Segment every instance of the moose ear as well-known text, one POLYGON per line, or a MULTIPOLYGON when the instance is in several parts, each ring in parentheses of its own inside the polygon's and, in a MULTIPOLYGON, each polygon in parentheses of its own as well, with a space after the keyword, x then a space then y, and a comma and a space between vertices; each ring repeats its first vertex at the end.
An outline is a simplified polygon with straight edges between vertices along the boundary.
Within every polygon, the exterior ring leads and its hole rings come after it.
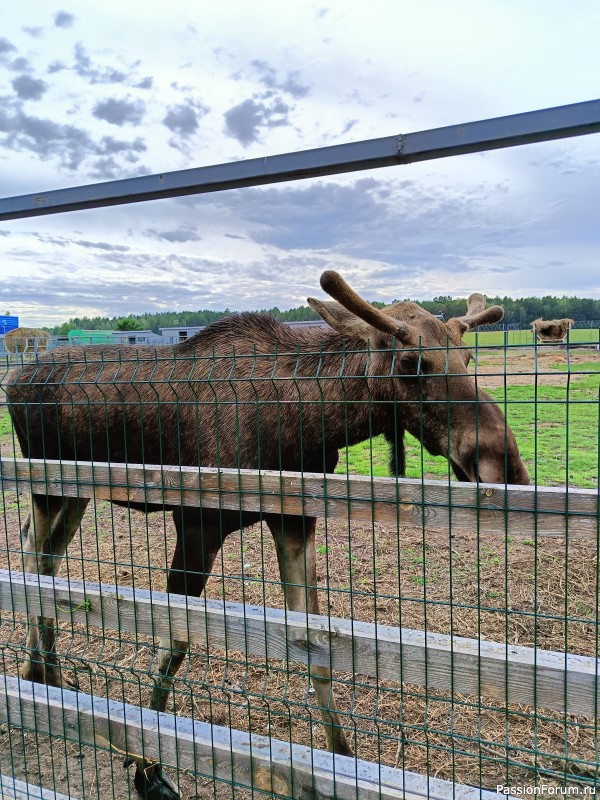
POLYGON ((376 333, 375 329, 335 301, 323 301, 309 297, 307 300, 312 309, 317 312, 328 325, 342 335, 352 337, 356 336, 366 340, 376 333))
POLYGON ((461 341, 464 333, 469 330, 469 325, 460 318, 450 318, 446 324, 446 326, 455 339, 461 341))

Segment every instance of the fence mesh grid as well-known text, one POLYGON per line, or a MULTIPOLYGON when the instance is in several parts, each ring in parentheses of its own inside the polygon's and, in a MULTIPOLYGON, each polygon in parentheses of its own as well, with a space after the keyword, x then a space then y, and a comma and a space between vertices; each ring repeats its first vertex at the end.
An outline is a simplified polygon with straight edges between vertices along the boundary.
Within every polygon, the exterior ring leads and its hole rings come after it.
MULTIPOLYGON (((465 334, 471 358, 452 345, 392 350, 321 332, 281 332, 277 347, 257 346, 268 320, 244 315, 173 348, 61 347, 44 354, 5 356, 0 423, 3 493, 0 538, 0 645, 4 675, 56 682, 87 695, 174 712, 178 717, 326 751, 329 737, 347 744, 359 759, 444 781, 483 787, 571 787, 590 792, 598 780, 599 533, 598 504, 600 385, 599 330, 570 331, 567 346, 535 344, 524 331, 465 334), (519 496, 510 494, 494 516, 486 508, 486 488, 466 498, 455 478, 514 484, 507 449, 500 480, 485 477, 491 429, 505 454, 511 428, 533 485, 556 488, 556 507, 535 491, 533 512, 519 517, 519 496), (42 594, 60 621, 39 617, 38 641, 27 639, 26 612, 39 613, 42 594), (197 596, 205 584, 210 607, 199 601, 180 617, 171 594, 197 596), (224 349, 211 331, 244 325, 245 337, 224 349), (319 623, 283 613, 282 574, 289 607, 323 615, 319 623), (26 584, 20 574, 37 570, 60 580, 26 584), (466 397, 452 383, 467 377, 480 396, 466 397), (112 467, 108 489, 87 462, 112 467), (364 647, 376 637, 380 657, 369 660, 364 647), (143 465, 170 465, 173 470, 143 475, 143 465), (492 406, 504 412, 501 428, 486 415, 492 406), (319 710, 336 706, 333 730, 319 710), (527 647, 532 672, 520 672, 527 647), (29 516, 31 485, 39 505, 29 516), (182 661, 171 684, 163 675, 182 661), (471 454, 466 456, 469 431, 476 431, 471 454), (103 617, 97 615, 96 591, 103 599, 103 617), (374 477, 352 485, 350 475, 374 477), (560 517, 561 535, 548 535, 560 517), (460 353, 462 374, 450 364, 460 353), (199 473, 197 465, 222 469, 199 473)), ((125 754, 142 754, 122 740, 87 739, 62 711, 14 716, 13 705, 0 708, 0 773, 77 798, 135 797, 134 769, 122 769, 125 754)), ((151 756, 178 785, 183 797, 303 797, 271 773, 264 783, 260 758, 252 763, 254 789, 231 754, 231 777, 213 771, 215 759, 193 761, 159 735, 151 756)))

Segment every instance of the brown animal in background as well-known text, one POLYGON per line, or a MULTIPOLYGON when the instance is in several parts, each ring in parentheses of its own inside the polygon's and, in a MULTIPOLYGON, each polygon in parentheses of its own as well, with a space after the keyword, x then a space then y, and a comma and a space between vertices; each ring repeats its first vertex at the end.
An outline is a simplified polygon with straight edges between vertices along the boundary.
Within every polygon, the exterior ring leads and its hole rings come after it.
MULTIPOLYGON (((403 302, 378 310, 359 297, 335 271, 324 272, 320 284, 333 300, 308 299, 310 304, 332 328, 293 329, 264 314, 246 313, 221 319, 180 344, 163 348, 98 345, 60 348, 16 372, 5 392, 24 457, 280 470, 334 472, 340 449, 384 432, 389 439, 409 430, 431 454, 447 456, 459 480, 527 484, 529 476, 502 411, 466 371, 470 356, 461 337, 470 328, 500 321, 504 312, 498 305, 486 309, 483 295, 471 295, 466 315, 443 322, 412 302, 403 302)), ((199 597, 226 535, 263 520, 273 535, 287 607, 293 610, 319 614, 315 549, 316 518, 171 505, 177 536, 175 552, 167 580, 168 592, 199 597)), ((25 570, 53 576, 83 516, 88 499, 33 494, 31 520, 22 530, 25 570)), ((61 684, 52 620, 33 618, 29 629, 24 677, 40 682, 61 684)), ((352 756, 337 710, 328 667, 311 666, 310 674, 322 712, 329 749, 352 756)), ((164 711, 174 676, 186 655, 187 641, 162 641, 159 674, 150 707, 164 711)), ((159 767, 139 759, 136 774, 138 792, 176 798, 175 789, 159 767)), ((139 510, 164 512, 164 506, 130 503, 139 510)))
POLYGON ((50 340, 50 334, 43 329, 27 327, 18 327, 7 332, 4 337, 4 344, 7 352, 13 354, 27 354, 46 351, 50 340))
POLYGON ((540 318, 531 322, 532 330, 535 336, 542 342, 563 342, 567 336, 568 332, 575 324, 574 320, 567 318, 546 321, 540 318))

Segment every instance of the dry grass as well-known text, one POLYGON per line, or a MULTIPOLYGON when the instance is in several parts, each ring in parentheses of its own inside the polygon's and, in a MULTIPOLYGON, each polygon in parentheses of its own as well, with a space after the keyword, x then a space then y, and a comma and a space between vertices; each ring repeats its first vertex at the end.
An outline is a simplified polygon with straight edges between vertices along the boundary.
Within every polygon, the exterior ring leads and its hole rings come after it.
MULTIPOLYGON (((446 532, 397 531, 380 527, 347 527, 329 524, 320 537, 319 579, 322 611, 328 607, 332 615, 459 635, 596 656, 598 556, 595 544, 576 541, 566 549, 564 541, 545 539, 535 549, 528 544, 489 535, 450 535, 446 532)), ((598 764, 593 721, 495 702, 412 686, 364 680, 360 675, 336 674, 336 694, 359 757, 466 783, 496 784, 533 785, 535 773, 527 768, 507 767, 506 759, 534 766, 533 742, 537 741, 537 767, 564 771, 563 758, 598 764)), ((178 677, 174 700, 178 714, 324 748, 324 737, 304 670, 299 665, 251 660, 248 664, 240 653, 195 652, 178 677)), ((128 586, 164 588, 164 568, 174 544, 172 525, 154 516, 147 525, 142 516, 104 506, 85 516, 80 537, 73 543, 63 575, 128 586)), ((74 633, 62 624, 58 646, 67 667, 76 672, 81 689, 135 703, 147 703, 157 654, 149 639, 136 648, 128 635, 78 628, 74 633)), ((207 587, 208 596, 281 607, 282 597, 278 582, 263 583, 261 575, 276 576, 277 563, 265 531, 256 526, 226 540, 221 561, 207 587)), ((1 627, 6 670, 15 675, 25 629, 6 616, 1 627)), ((87 768, 82 771, 77 744, 52 744, 67 750, 75 796, 96 797, 87 768)), ((126 775, 103 753, 94 771, 110 782, 118 797, 128 796, 126 775)), ((3 567, 19 568, 16 509, 5 514, 7 533, 3 567)), ((42 761, 47 744, 36 748, 45 768, 40 770, 47 786, 56 779, 48 771, 57 759, 42 761)), ((573 777, 584 767, 568 762, 565 770, 573 777)))
MULTIPOLYGON (((598 544, 587 540, 542 539, 536 544, 523 538, 390 528, 329 522, 318 531, 318 575, 321 609, 337 616, 598 657, 598 544)), ((597 774, 599 765, 597 721, 415 686, 394 684, 349 674, 335 674, 335 693, 358 757, 467 784, 527 786, 572 786, 597 774)), ((241 653, 195 651, 178 674, 171 706, 180 715, 324 748, 324 734, 303 667, 276 661, 245 660, 241 653)), ((176 535, 170 517, 145 517, 102 503, 89 508, 60 575, 79 579, 162 590, 176 535)), ((0 728, 0 770, 81 798, 136 795, 118 758, 107 753, 4 726, 0 728)), ((64 664, 83 690, 134 703, 147 703, 156 662, 156 645, 113 632, 61 626, 58 647, 64 664)), ((267 529, 256 526, 228 538, 207 587, 207 596, 274 606, 283 605, 276 560, 267 529)), ((25 513, 26 501, 6 493, 0 533, 0 567, 20 570, 19 517, 25 513)), ((5 671, 17 675, 25 636, 23 621, 7 613, 1 617, 0 638, 5 671)), ((188 775, 177 774, 184 797, 248 798, 250 793, 188 775)), ((486 365, 486 386, 502 380, 503 356, 486 365)), ((514 367, 527 379, 531 368, 517 357, 514 367)), ((564 380, 564 375, 551 375, 547 379, 564 380)))

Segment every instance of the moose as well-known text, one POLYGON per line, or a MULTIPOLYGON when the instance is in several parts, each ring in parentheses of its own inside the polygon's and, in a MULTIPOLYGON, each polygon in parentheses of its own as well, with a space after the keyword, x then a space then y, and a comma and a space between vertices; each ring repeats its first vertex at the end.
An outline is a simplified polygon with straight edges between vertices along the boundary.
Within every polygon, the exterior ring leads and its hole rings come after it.
MULTIPOLYGON (((430 453, 447 457, 459 481, 528 484, 529 476, 501 410, 467 372, 470 354, 461 336, 475 326, 498 322, 504 314, 500 306, 487 307, 483 294, 470 295, 466 315, 443 322, 412 302, 400 302, 378 310, 355 293, 335 270, 322 273, 321 286, 331 299, 307 301, 329 326, 296 330, 262 313, 244 313, 220 319, 187 340, 170 347, 100 345, 68 346, 40 356, 37 362, 25 365, 9 379, 6 392, 13 423, 24 457, 34 458, 333 472, 340 449, 381 433, 394 445, 393 463, 397 472, 403 470, 403 432, 413 434, 430 453)), ((176 546, 167 579, 168 592, 200 597, 225 536, 259 521, 259 513, 176 506, 170 506, 176 531, 176 546)), ((319 614, 315 548, 316 518, 263 514, 274 540, 286 605, 291 610, 319 614)), ((35 494, 22 533, 24 569, 54 576, 86 509, 88 499, 35 494)), ((55 632, 52 619, 31 617, 22 674, 25 679, 61 685, 61 670, 55 651, 55 632)), ((314 665, 309 668, 331 752, 352 755, 336 705, 329 668, 314 665)), ((187 641, 161 640, 158 672, 150 706, 164 711, 173 679, 187 652, 187 641)), ((135 785, 144 798, 176 798, 177 790, 160 766, 137 757, 135 785)), ((164 510, 164 506, 114 500, 147 513, 164 510)))
POLYGON ((532 331, 539 341, 551 343, 563 342, 567 336, 569 330, 573 327, 575 323, 573 319, 567 318, 552 320, 545 320, 538 318, 531 322, 532 331))

